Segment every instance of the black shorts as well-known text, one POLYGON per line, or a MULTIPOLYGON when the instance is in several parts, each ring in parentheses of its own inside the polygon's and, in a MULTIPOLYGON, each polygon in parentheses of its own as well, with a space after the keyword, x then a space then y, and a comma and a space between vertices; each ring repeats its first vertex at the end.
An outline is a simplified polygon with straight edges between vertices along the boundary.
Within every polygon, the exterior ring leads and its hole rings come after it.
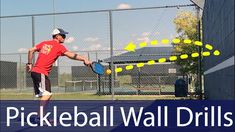
POLYGON ((50 81, 48 77, 48 76, 45 75, 40 73, 32 72, 31 71, 31 76, 33 81, 34 87, 35 96, 38 97, 40 97, 46 95, 51 95, 51 86, 50 81))

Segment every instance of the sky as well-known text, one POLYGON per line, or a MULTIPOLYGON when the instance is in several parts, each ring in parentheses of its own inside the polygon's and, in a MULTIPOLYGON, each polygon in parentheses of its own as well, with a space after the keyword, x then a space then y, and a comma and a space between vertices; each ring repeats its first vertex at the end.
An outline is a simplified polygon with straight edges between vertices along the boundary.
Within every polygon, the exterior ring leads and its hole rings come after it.
MULTIPOLYGON (((69 32, 67 43, 64 44, 68 50, 75 51, 79 51, 83 54, 87 53, 81 51, 109 50, 110 46, 109 17, 107 12, 100 12, 98 13, 90 13, 49 16, 39 16, 35 17, 35 44, 36 44, 42 41, 51 39, 51 33, 54 27, 62 28, 69 32)), ((173 20, 179 11, 180 12, 186 10, 195 11, 193 7, 189 7, 185 8, 180 8, 156 9, 132 11, 124 11, 112 12, 113 38, 114 50, 123 50, 126 45, 130 42, 137 44, 141 42, 149 42, 155 39, 159 40, 164 39, 171 39, 177 36, 173 22, 173 20)), ((1 16, 23 15, 28 14, 55 13, 83 11, 112 9, 137 8, 172 5, 191 4, 190 0, 65 0, 1 0, 1 16)), ((26 53, 28 48, 32 47, 32 21, 31 17, 19 17, 17 18, 1 18, 1 54, 16 53, 26 53)), ((108 51, 104 53, 102 54, 109 54, 108 51)), ((115 52, 116 55, 119 52, 115 52)))

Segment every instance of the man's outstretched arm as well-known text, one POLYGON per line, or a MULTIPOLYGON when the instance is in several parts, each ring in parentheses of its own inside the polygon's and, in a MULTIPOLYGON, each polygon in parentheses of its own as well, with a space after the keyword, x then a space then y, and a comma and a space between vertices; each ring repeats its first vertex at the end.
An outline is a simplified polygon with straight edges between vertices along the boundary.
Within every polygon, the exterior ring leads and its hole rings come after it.
POLYGON ((90 66, 92 62, 90 61, 86 58, 78 54, 68 51, 67 51, 63 54, 66 56, 71 59, 82 61, 84 62, 84 64, 88 66, 89 64, 90 66))

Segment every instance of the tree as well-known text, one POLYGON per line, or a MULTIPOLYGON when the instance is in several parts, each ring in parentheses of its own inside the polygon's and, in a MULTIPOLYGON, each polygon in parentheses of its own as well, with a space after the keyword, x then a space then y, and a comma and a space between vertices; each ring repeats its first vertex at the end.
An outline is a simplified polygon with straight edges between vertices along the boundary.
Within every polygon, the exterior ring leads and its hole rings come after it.
POLYGON ((178 34, 178 38, 181 40, 188 39, 192 40, 192 42, 191 44, 184 44, 182 41, 178 44, 173 44, 174 46, 174 51, 175 53, 184 54, 188 54, 189 56, 189 58, 184 60, 178 59, 175 63, 181 66, 180 70, 183 75, 195 74, 197 72, 198 62, 198 58, 193 58, 189 55, 194 52, 198 52, 198 46, 194 45, 193 42, 194 41, 196 41, 198 37, 197 34, 197 19, 196 15, 191 12, 187 11, 183 11, 178 14, 177 15, 174 19, 174 21, 173 21, 176 27, 176 30, 178 34))
POLYGON ((188 39, 192 40, 192 43, 190 44, 185 44, 181 42, 180 44, 174 45, 174 51, 175 53, 184 54, 189 54, 188 59, 182 60, 183 59, 178 59, 175 63, 181 66, 180 71, 183 75, 186 75, 191 78, 191 82, 190 87, 191 90, 196 90, 196 93, 199 89, 198 88, 198 83, 197 74, 196 74, 198 70, 198 58, 196 57, 191 57, 190 55, 195 52, 198 52, 198 46, 194 45, 194 41, 198 40, 197 28, 197 24, 198 24, 196 15, 193 13, 188 11, 185 11, 178 13, 174 20, 174 23, 176 27, 176 30, 178 34, 178 38, 181 40, 188 39))

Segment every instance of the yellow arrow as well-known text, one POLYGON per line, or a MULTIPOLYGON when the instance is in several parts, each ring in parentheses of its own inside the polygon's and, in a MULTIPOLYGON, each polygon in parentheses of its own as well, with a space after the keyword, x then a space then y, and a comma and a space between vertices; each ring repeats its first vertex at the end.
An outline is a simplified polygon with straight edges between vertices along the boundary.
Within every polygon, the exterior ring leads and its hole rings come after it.
MULTIPOLYGON (((203 54, 201 55, 206 56, 210 56, 210 52, 209 51, 205 51, 201 53, 203 54)), ((170 56, 169 59, 170 61, 174 61, 177 60, 177 56, 170 56)), ((188 54, 181 54, 180 57, 182 59, 186 59, 188 58, 188 54)), ((133 65, 129 65, 124 69, 128 70, 132 70, 134 66, 133 65)), ((216 56, 220 55, 220 51, 218 50, 216 50, 212 53, 216 56)), ((166 62, 166 58, 161 58, 157 61, 160 63, 166 62)), ((156 63, 155 62, 154 60, 150 60, 146 63, 148 63, 148 65, 152 65, 156 63)), ((120 67, 118 68, 116 68, 115 71, 117 73, 121 72, 124 70, 120 67)), ((142 63, 138 63, 136 66, 139 68, 144 66, 146 64, 142 63)), ((198 57, 199 55, 199 53, 195 52, 196 53, 192 53, 191 56, 194 57, 198 57)))
MULTIPOLYGON (((130 51, 135 51, 136 45, 131 42, 125 47, 125 50, 130 51)), ((213 50, 213 46, 209 44, 207 44, 206 43, 205 48, 209 50, 213 50)), ((202 56, 209 56, 212 54, 208 51, 204 51, 203 53, 202 51, 202 56)), ((176 38, 172 40, 172 43, 177 44, 181 42, 181 40, 176 38)), ((180 57, 182 59, 186 59, 190 56, 187 54, 181 54, 180 57)), ((176 56, 170 56, 169 59, 170 61, 174 61, 177 60, 178 57, 176 56)), ((194 41, 194 44, 198 46, 202 46, 203 45, 201 41, 194 41)), ((186 44, 191 44, 192 42, 192 40, 186 39, 182 41, 186 44)), ((170 42, 169 41, 168 39, 162 39, 161 42, 162 44, 166 44, 170 42)), ((212 53, 216 56, 218 56, 220 55, 220 51, 218 50, 216 50, 212 53)), ((134 66, 133 65, 129 65, 124 69, 128 70, 132 70, 134 66)), ((157 40, 153 40, 149 43, 152 45, 154 45, 158 44, 158 42, 157 40)), ((161 58, 157 61, 160 63, 166 62, 166 58, 161 58)), ((155 64, 155 62, 154 60, 150 60, 146 63, 149 65, 151 65, 155 64)), ((191 57, 198 57, 199 55, 200 54, 196 52, 191 54, 191 57)), ((143 42, 139 44, 140 47, 144 47, 148 45, 147 44, 146 42, 143 42)), ((146 64, 142 63, 139 63, 135 65, 139 68, 144 66, 146 64)), ((120 67, 115 69, 115 72, 122 72, 122 67, 121 69, 120 67)))
POLYGON ((124 48, 124 49, 128 51, 133 51, 134 53, 136 46, 136 45, 131 42, 124 48))

